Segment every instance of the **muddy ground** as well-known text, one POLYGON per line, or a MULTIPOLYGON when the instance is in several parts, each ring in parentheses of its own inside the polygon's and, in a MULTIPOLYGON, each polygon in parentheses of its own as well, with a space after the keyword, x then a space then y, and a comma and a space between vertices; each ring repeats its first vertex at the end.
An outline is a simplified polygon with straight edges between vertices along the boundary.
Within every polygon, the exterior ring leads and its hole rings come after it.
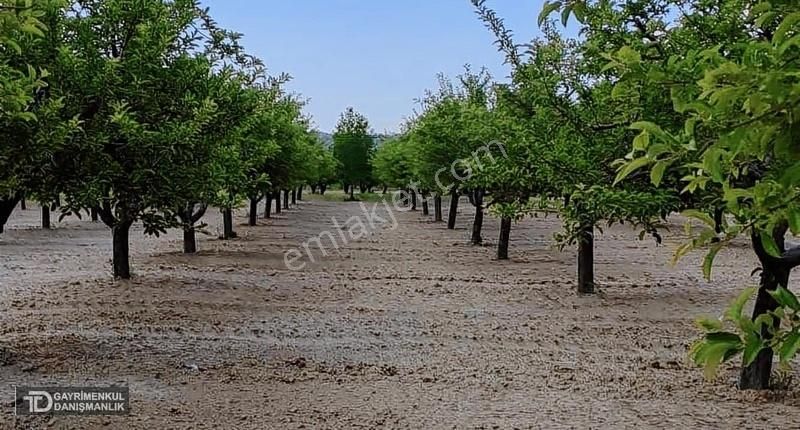
POLYGON ((145 238, 139 229, 132 234, 134 281, 117 283, 110 278, 110 233, 103 225, 68 218, 51 231, 38 230, 39 210, 16 211, 0 241, 0 343, 14 354, 0 370, 0 428, 157 429, 532 428, 554 429, 657 428, 800 428, 800 391, 795 389, 767 394, 738 392, 734 387, 737 363, 724 369, 719 380, 709 383, 687 361, 687 349, 697 334, 692 321, 700 315, 718 314, 743 286, 757 282, 750 275, 756 264, 745 243, 721 255, 713 283, 703 281, 697 255, 672 268, 668 263, 683 234, 678 222, 662 248, 626 227, 609 228, 598 241, 596 261, 601 293, 591 298, 575 295, 574 253, 553 250, 550 239, 560 225, 554 217, 527 220, 514 227, 509 263, 493 260, 499 223, 487 220, 485 247, 467 246, 470 208, 463 207, 456 232, 415 213, 397 213, 398 227, 382 226, 369 238, 347 244, 297 272, 286 269, 283 253, 328 228, 362 212, 357 203, 311 201, 253 228, 244 226, 246 212, 237 214, 239 239, 225 243, 213 237, 222 225, 216 212, 208 216, 210 236, 201 236, 199 256, 183 256, 178 232, 159 238, 145 238), (13 385, 130 385, 133 413, 127 417, 14 418, 13 385))

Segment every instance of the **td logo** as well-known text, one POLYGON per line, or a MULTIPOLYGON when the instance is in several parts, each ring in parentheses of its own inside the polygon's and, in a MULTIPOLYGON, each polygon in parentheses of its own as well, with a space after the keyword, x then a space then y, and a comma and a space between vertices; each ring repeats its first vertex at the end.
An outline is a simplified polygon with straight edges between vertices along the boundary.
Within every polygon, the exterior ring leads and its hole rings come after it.
POLYGON ((47 413, 51 411, 53 406, 53 398, 48 392, 42 391, 29 391, 27 396, 23 396, 23 400, 27 401, 29 406, 29 413, 47 413))

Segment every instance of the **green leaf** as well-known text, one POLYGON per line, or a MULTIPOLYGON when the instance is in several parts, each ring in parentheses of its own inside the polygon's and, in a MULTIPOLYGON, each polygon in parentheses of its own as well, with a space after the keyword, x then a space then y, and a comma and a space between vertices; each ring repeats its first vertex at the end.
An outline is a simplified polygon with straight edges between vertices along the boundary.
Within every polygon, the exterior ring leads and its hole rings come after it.
POLYGON ((44 37, 45 35, 44 33, 39 27, 32 23, 27 23, 23 25, 22 25, 21 29, 22 31, 27 33, 32 34, 38 37, 44 37))
POLYGON ((633 145, 633 149, 639 151, 644 151, 649 147, 650 143, 650 134, 646 131, 641 132, 634 140, 633 145))
POLYGON ((665 172, 669 165, 670 164, 666 161, 661 160, 656 163, 651 171, 651 181, 655 187, 659 187, 663 179, 665 172))
POLYGON ((620 170, 618 174, 614 183, 615 187, 617 185, 629 176, 634 172, 652 163, 651 159, 647 157, 641 157, 630 162, 624 165, 620 170))
POLYGON ((616 55, 623 63, 630 65, 636 64, 641 62, 641 55, 635 50, 628 46, 624 46, 619 49, 616 55))
POLYGON ((760 234, 761 241, 767 253, 774 257, 780 257, 781 253, 779 248, 773 237, 768 231, 762 230, 760 234))
POLYGON ((791 309, 795 311, 800 311, 800 302, 795 294, 780 285, 776 290, 769 292, 772 297, 783 307, 791 309))
POLYGON ((717 332, 722 330, 723 324, 719 319, 715 318, 702 317, 696 320, 696 325, 703 330, 710 332, 717 332))
POLYGON ((684 126, 684 130, 687 136, 694 136, 696 126, 698 119, 694 117, 687 119, 684 126))
POLYGON ((785 169, 783 174, 780 179, 780 184, 787 188, 798 185, 800 182, 800 162, 798 162, 785 169))
POLYGON ((792 30, 799 20, 800 22, 800 12, 795 12, 787 15, 783 20, 776 30, 773 36, 773 40, 772 40, 775 45, 780 45, 785 39, 790 30, 792 30))
POLYGON ((754 362, 758 355, 763 349, 767 347, 764 342, 760 337, 753 333, 752 333, 747 336, 743 353, 743 359, 744 363, 748 366, 754 362))
POLYGON ((646 131, 652 135, 668 143, 677 144, 678 142, 677 140, 662 129, 661 127, 654 123, 647 121, 642 121, 636 122, 629 127, 634 130, 646 131))
POLYGON ((704 374, 706 378, 710 380, 715 377, 718 367, 724 362, 742 351, 743 347, 741 339, 738 335, 731 333, 723 332, 707 333, 704 339, 695 346, 691 354, 693 361, 698 365, 704 367, 704 374))
POLYGON ((711 279, 713 265, 716 257, 722 247, 722 244, 717 244, 712 246, 704 260, 703 267, 703 272, 704 276, 707 280, 711 279))
POLYGON ((547 1, 544 5, 542 10, 538 18, 538 26, 542 26, 547 19, 551 13, 557 10, 561 7, 562 3, 559 1, 551 2, 547 1))
POLYGON ((684 257, 690 252, 694 249, 694 244, 690 242, 680 245, 676 251, 671 262, 673 266, 677 265, 678 261, 684 257))
POLYGON ((566 27, 569 20, 569 18, 572 12, 572 6, 570 5, 566 5, 563 9, 561 13, 561 20, 562 26, 566 27))
POLYGON ((771 12, 766 12, 760 15, 755 21, 755 23, 758 27, 763 28, 768 24, 772 23, 773 20, 778 16, 778 12, 773 12, 769 11, 771 12))
POLYGON ((716 227, 716 223, 712 217, 708 214, 699 210, 693 209, 682 211, 681 215, 685 217, 701 221, 702 222, 714 230, 716 227))
POLYGON ((800 332, 792 331, 786 338, 783 343, 780 349, 779 353, 781 362, 786 363, 790 362, 796 355, 799 348, 800 350, 800 332))
POLYGON ((787 217, 790 228, 792 234, 796 236, 800 235, 800 208, 792 207, 787 212, 787 217))
POLYGON ((758 290, 758 288, 751 287, 744 290, 734 301, 726 311, 725 316, 727 320, 738 323, 743 317, 744 306, 747 304, 758 290))

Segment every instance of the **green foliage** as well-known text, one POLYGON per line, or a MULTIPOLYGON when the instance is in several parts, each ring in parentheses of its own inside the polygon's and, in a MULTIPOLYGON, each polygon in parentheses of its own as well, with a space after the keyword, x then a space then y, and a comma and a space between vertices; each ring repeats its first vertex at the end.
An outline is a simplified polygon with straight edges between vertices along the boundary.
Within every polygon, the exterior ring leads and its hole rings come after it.
MULTIPOLYGON (((789 272, 800 263, 796 256, 799 249, 786 249, 786 233, 800 234, 800 214, 797 207, 800 153, 794 144, 800 95, 797 88, 799 24, 797 5, 789 3, 750 3, 734 1, 721 2, 711 10, 709 3, 701 0, 678 4, 682 17, 676 21, 669 15, 670 2, 624 3, 612 6, 605 3, 589 4, 588 33, 607 32, 616 15, 629 24, 629 33, 638 36, 607 52, 604 70, 616 77, 615 90, 641 98, 660 96, 671 104, 668 121, 656 112, 644 112, 630 127, 637 132, 631 152, 619 164, 617 180, 626 182, 648 169, 652 184, 681 193, 689 217, 701 224, 701 229, 686 228, 693 238, 676 252, 676 259, 698 248, 707 251, 702 270, 710 278, 716 255, 741 235, 748 235, 765 272, 789 272)), ((738 326, 738 345, 730 335, 723 338, 707 335, 694 358, 711 371, 730 354, 743 352, 747 366, 765 346, 779 352, 784 362, 796 353, 795 324, 790 320, 779 329, 774 322, 793 314, 793 295, 781 287, 773 294, 782 306, 776 311, 750 318, 729 311, 727 318, 738 326)), ((732 310, 741 311, 741 298, 732 310)))
POLYGON ((333 136, 334 142, 334 154, 340 165, 339 178, 343 184, 352 185, 366 185, 372 181, 372 173, 370 161, 374 150, 374 141, 371 135, 369 123, 366 117, 357 112, 352 108, 348 108, 341 116, 333 136))
POLYGON ((17 194, 25 188, 35 192, 41 191, 41 172, 48 170, 53 153, 68 135, 77 130, 77 121, 70 118, 62 119, 60 113, 64 101, 52 95, 50 70, 58 67, 58 61, 52 54, 58 47, 51 44, 47 22, 57 31, 63 19, 63 5, 57 1, 25 0, 0 2, 0 62, 0 124, 0 199, 17 194))
POLYGON ((751 364, 762 350, 767 349, 777 351, 782 365, 788 367, 800 348, 800 302, 794 294, 782 287, 770 293, 779 305, 777 310, 759 316, 754 320, 743 313, 746 305, 756 292, 757 288, 748 288, 735 300, 727 310, 723 320, 712 320, 702 319, 698 321, 698 325, 705 333, 704 337, 692 347, 691 356, 697 365, 705 368, 706 377, 710 379, 714 377, 720 364, 742 353, 745 365, 751 364), (727 322, 733 327, 733 331, 723 331, 723 322, 727 322), (781 329, 775 329, 774 320, 781 321, 781 329))
POLYGON ((400 188, 406 188, 414 182, 414 178, 415 148, 411 145, 406 136, 402 136, 385 141, 376 151, 374 156, 371 161, 373 173, 375 179, 377 183, 387 187, 400 188))
MULTIPOLYGON (((630 91, 620 92, 611 82, 602 56, 596 46, 609 46, 607 32, 588 33, 585 41, 567 39, 557 33, 546 19, 551 13, 561 9, 564 20, 573 12, 583 19, 593 18, 593 11, 584 4, 555 2, 545 4, 540 20, 544 36, 532 42, 527 52, 515 62, 511 84, 497 88, 497 107, 493 110, 494 124, 503 124, 492 131, 505 143, 508 156, 495 160, 479 171, 473 182, 491 191, 492 200, 517 207, 516 217, 528 215, 543 208, 558 211, 566 228, 555 237, 562 245, 574 244, 586 226, 600 227, 602 223, 629 223, 641 226, 644 233, 654 233, 661 219, 680 206, 677 193, 657 190, 646 177, 620 184, 620 180, 648 162, 638 160, 621 175, 613 166, 614 161, 629 153, 620 142, 632 135, 627 125, 643 111, 660 112, 664 110, 664 101, 654 97, 629 99, 630 91), (531 198, 539 204, 530 204, 531 198)), ((501 21, 482 14, 489 28, 493 30, 501 48, 512 45, 501 21)), ((637 53, 622 49, 618 54, 622 61, 635 62, 637 53)), ((660 165, 651 178, 660 183, 668 165, 660 165)), ((624 36, 625 26, 619 25, 619 36, 624 36)))
POLYGON ((308 119, 301 113, 305 103, 282 89, 289 76, 268 77, 261 61, 243 50, 240 34, 220 28, 198 0, 19 0, 0 3, 0 120, 0 201, 13 203, 24 193, 45 203, 63 197, 62 217, 94 207, 108 226, 125 232, 134 222, 141 222, 147 234, 161 234, 171 227, 191 227, 197 220, 186 216, 187 208, 215 206, 232 209, 245 198, 258 198, 270 188, 291 188, 309 181, 330 181, 337 164, 311 135, 308 119))
POLYGON ((491 111, 493 102, 493 96, 491 76, 484 69, 474 74, 468 67, 455 83, 443 76, 439 77, 439 89, 428 93, 422 102, 422 112, 408 124, 408 139, 414 155, 410 157, 414 164, 413 181, 423 190, 440 194, 448 194, 454 186, 458 189, 467 188, 467 182, 474 176, 475 166, 470 164, 483 154, 482 147, 488 147, 498 136, 492 129, 491 111))
POLYGON ((327 148, 316 133, 309 133, 306 142, 307 146, 304 152, 305 156, 305 163, 303 173, 305 183, 316 186, 327 185, 335 181, 339 170, 338 160, 333 156, 333 151, 327 148))

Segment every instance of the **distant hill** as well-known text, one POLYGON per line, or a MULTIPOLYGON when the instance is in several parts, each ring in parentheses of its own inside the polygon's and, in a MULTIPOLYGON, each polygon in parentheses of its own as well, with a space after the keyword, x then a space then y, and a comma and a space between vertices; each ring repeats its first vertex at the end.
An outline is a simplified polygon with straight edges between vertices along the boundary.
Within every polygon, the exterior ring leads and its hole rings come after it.
MULTIPOLYGON (((318 136, 325 146, 327 148, 332 148, 334 143, 333 134, 317 130, 316 132, 318 136)), ((398 135, 396 134, 379 134, 373 136, 375 143, 376 147, 380 147, 383 142, 398 135)))
POLYGON ((332 134, 320 131, 317 131, 317 134, 322 142, 326 148, 332 148, 334 143, 332 134))

